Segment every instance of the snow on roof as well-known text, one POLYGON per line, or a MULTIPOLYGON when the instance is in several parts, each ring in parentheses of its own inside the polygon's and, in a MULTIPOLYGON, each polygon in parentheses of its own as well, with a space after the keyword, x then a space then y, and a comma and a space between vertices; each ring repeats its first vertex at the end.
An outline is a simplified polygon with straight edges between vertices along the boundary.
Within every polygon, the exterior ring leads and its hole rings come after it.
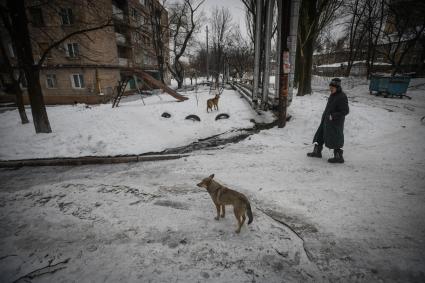
MULTIPOLYGON (((334 68, 343 66, 347 66, 348 64, 348 62, 346 61, 344 62, 339 62, 331 64, 325 64, 317 66, 317 67, 322 68, 334 68)), ((366 60, 362 60, 360 61, 353 61, 353 65, 361 64, 362 63, 366 63, 366 60)), ((375 62, 374 65, 386 65, 390 66, 391 64, 383 62, 375 62)))

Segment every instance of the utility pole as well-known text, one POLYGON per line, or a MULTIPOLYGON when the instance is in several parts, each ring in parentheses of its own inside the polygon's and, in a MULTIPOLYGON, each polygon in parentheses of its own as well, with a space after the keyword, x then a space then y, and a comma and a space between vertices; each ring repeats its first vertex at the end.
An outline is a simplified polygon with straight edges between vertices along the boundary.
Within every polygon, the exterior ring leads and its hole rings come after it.
POLYGON ((209 52, 208 35, 208 26, 206 26, 206 68, 207 82, 209 79, 209 52))
POLYGON ((280 44, 278 45, 279 63, 278 67, 279 79, 279 87, 278 91, 279 99, 279 104, 278 108, 279 112, 278 121, 278 127, 283 128, 286 124, 287 109, 288 103, 288 98, 292 99, 293 82, 294 64, 291 66, 290 62, 295 62, 295 56, 297 40, 297 32, 299 13, 300 0, 282 0, 282 2, 278 3, 279 15, 278 37, 280 37, 280 44))
POLYGON ((270 68, 270 61, 271 41, 273 18, 274 0, 268 0, 267 3, 266 19, 265 38, 264 65, 262 89, 262 100, 261 105, 263 110, 266 110, 268 101, 270 68))
POLYGON ((253 109, 257 108, 258 104, 258 100, 257 96, 258 96, 259 81, 260 63, 261 41, 261 18, 263 1, 261 0, 256 0, 256 21, 255 40, 254 49, 255 47, 254 62, 253 87, 252 95, 253 109))

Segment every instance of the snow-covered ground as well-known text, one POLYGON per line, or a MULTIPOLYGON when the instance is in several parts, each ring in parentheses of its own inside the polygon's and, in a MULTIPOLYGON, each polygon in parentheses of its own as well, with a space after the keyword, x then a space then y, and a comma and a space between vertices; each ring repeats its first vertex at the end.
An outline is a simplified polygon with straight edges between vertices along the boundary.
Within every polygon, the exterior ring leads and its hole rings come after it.
POLYGON ((158 151, 188 144, 203 138, 222 133, 237 128, 244 128, 253 126, 249 119, 255 118, 260 122, 268 119, 272 120, 271 115, 253 117, 254 112, 249 110, 245 101, 234 91, 224 90, 219 101, 219 111, 206 112, 206 100, 215 96, 209 93, 209 88, 204 87, 196 91, 181 92, 191 99, 179 103, 172 97, 166 94, 154 95, 144 99, 146 106, 137 94, 131 99, 123 99, 118 108, 111 108, 111 104, 106 104, 87 107, 83 104, 72 106, 52 106, 47 109, 53 133, 49 134, 35 134, 32 123, 21 126, 17 110, 0 113, 0 133, 1 137, 0 154, 0 160, 52 157, 103 156, 130 154, 139 154, 158 151), (231 119, 214 121, 218 113, 228 113, 231 119), (191 120, 185 120, 186 115, 195 114, 201 118, 201 122, 195 122, 191 120), (161 118, 163 112, 171 114, 171 118, 161 118))
POLYGON ((293 117, 285 128, 263 131, 241 142, 213 150, 193 152, 189 158, 168 161, 96 166, 24 168, 0 171, 0 241, 0 277, 9 282, 40 268, 48 266, 40 272, 31 274, 36 282, 314 282, 425 282, 425 146, 423 142, 425 135, 425 88, 423 80, 414 80, 408 94, 412 96, 413 100, 376 97, 368 94, 367 83, 354 79, 344 79, 343 84, 350 101, 350 112, 346 121, 345 164, 330 164, 325 161, 331 152, 325 151, 323 159, 310 159, 304 154, 311 149, 311 141, 326 103, 328 79, 315 77, 313 96, 294 97, 290 110, 293 117), (213 219, 215 209, 207 193, 194 185, 212 172, 221 183, 248 195, 253 207, 254 223, 243 228, 240 235, 234 234, 235 220, 229 206, 226 218, 217 222, 213 219), (40 274, 58 269, 55 273, 40 274))

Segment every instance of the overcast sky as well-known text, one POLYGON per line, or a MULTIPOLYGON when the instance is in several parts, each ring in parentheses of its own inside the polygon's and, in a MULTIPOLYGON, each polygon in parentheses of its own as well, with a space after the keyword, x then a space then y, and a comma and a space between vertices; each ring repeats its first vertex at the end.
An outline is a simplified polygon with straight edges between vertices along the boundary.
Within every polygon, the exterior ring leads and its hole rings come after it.
MULTIPOLYGON (((243 3, 239 0, 206 0, 203 6, 204 13, 209 17, 211 15, 211 11, 216 7, 225 7, 229 9, 232 15, 233 23, 238 24, 241 28, 241 32, 243 36, 247 35, 246 29, 245 18, 245 12, 243 3)), ((205 37, 204 35, 201 36, 205 37)))
MULTIPOLYGON (((206 18, 209 18, 211 15, 211 13, 215 7, 221 8, 222 7, 228 8, 232 16, 232 23, 240 26, 241 34, 247 38, 247 33, 245 19, 245 13, 244 4, 239 0, 207 0, 202 4, 201 9, 204 13, 206 18)), ((198 42, 204 45, 206 38, 205 32, 207 23, 209 25, 209 29, 211 32, 211 26, 206 20, 201 30, 196 36, 198 42)), ((186 53, 190 53, 199 48, 200 47, 196 45, 192 45, 194 46, 189 46, 186 53)), ((178 2, 180 0, 172 0, 167 3, 178 2)))

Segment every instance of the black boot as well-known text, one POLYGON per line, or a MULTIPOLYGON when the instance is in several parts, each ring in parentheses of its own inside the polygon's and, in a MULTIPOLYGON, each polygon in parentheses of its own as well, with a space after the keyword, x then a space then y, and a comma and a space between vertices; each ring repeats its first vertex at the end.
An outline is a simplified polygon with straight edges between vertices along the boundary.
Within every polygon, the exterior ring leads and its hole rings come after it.
POLYGON ((329 159, 328 160, 329 163, 344 163, 343 154, 343 150, 341 149, 334 149, 334 157, 329 159))
POLYGON ((319 145, 315 144, 313 151, 314 152, 307 153, 307 156, 310 157, 314 157, 321 158, 322 156, 321 151, 322 153, 323 145, 319 145))

